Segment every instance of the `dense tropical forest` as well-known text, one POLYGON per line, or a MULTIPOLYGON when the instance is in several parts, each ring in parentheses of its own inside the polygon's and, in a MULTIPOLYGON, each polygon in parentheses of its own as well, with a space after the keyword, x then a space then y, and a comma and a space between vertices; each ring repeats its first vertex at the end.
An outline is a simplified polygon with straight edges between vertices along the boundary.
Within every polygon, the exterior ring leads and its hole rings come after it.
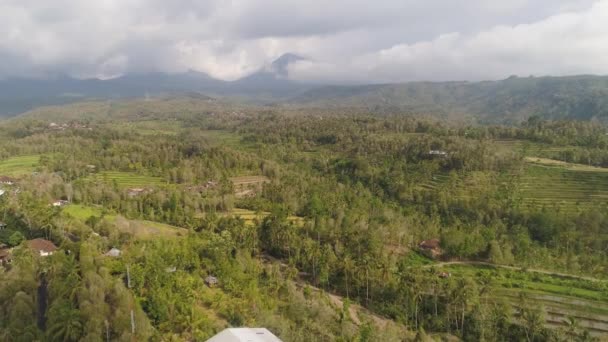
POLYGON ((404 341, 415 340, 512 341, 594 341, 608 338, 608 127, 597 121, 548 121, 537 115, 508 125, 480 125, 430 116, 358 110, 245 106, 189 97, 87 103, 41 108, 0 123, 0 242, 2 246, 0 273, 0 341, 101 341, 106 340, 203 341, 227 327, 264 326, 285 341, 404 341), (45 256, 36 243, 42 240, 55 246, 45 256))

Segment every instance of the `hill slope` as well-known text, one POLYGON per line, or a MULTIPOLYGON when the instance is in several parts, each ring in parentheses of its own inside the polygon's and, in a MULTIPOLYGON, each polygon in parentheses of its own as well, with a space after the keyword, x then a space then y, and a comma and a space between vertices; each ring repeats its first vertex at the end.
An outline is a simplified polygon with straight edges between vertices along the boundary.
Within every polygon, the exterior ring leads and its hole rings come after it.
POLYGON ((405 111, 462 116, 470 115, 484 121, 518 121, 532 115, 539 115, 547 118, 560 119, 575 119, 608 118, 608 77, 592 76, 559 77, 523 78, 513 77, 500 81, 489 81, 473 83, 467 82, 419 82, 400 84, 366 85, 360 86, 331 86, 315 88, 290 100, 292 104, 310 106, 365 107, 371 110, 405 111))
POLYGON ((40 106, 62 104, 94 99, 114 99, 164 95, 205 94, 216 97, 223 97, 227 96, 242 99, 248 102, 259 103, 275 102, 281 99, 292 97, 305 90, 310 89, 310 85, 288 80, 288 66, 303 58, 292 54, 284 54, 267 67, 235 81, 225 81, 214 78, 204 73, 193 71, 174 74, 158 73, 128 74, 117 78, 105 80, 95 79, 76 79, 62 75, 46 79, 0 79, 0 116, 11 116, 40 106))

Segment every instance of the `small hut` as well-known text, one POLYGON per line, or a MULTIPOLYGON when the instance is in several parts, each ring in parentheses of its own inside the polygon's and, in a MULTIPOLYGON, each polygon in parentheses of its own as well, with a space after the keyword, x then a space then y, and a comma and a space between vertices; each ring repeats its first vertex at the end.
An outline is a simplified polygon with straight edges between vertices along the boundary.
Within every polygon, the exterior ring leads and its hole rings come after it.
POLYGON ((103 255, 110 257, 120 257, 121 253, 121 251, 120 250, 116 248, 112 248, 107 252, 103 255))
POLYGON ((440 240, 435 238, 436 239, 425 240, 420 243, 419 246, 420 251, 425 255, 431 258, 436 258, 440 257, 443 253, 442 248, 441 250, 440 240))
POLYGON ((209 287, 214 287, 218 284, 218 280, 216 277, 212 276, 207 276, 204 280, 206 285, 209 287))

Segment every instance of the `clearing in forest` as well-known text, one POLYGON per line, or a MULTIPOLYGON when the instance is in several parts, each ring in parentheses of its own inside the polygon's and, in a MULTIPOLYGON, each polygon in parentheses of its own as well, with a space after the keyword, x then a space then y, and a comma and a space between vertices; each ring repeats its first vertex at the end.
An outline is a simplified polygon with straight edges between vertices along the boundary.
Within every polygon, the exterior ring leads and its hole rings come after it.
POLYGON ((245 197, 254 195, 262 189, 263 184, 269 182, 268 178, 264 176, 240 176, 230 178, 230 181, 233 183, 236 197, 245 197))
POLYGON ((90 175, 87 179, 94 181, 103 181, 109 183, 116 182, 119 187, 128 188, 141 188, 159 186, 167 183, 162 178, 138 174, 137 173, 116 171, 105 171, 90 175))
POLYGON ((201 130, 199 134, 208 140, 211 145, 216 146, 225 146, 233 148, 244 147, 246 146, 242 141, 241 136, 237 135, 239 134, 223 130, 201 130))
POLYGON ((13 176, 17 176, 24 175, 32 173, 39 164, 40 159, 40 155, 28 155, 24 156, 11 157, 0 161, 0 175, 13 176))
POLYGON ((133 131, 143 135, 166 135, 173 136, 177 135, 182 128, 182 124, 180 122, 173 120, 174 121, 165 120, 167 121, 159 120, 149 120, 143 121, 124 122, 112 124, 110 126, 111 128, 122 131, 133 131))
POLYGON ((570 212, 594 208, 605 208, 608 204, 608 172, 604 169, 598 170, 594 168, 583 166, 574 168, 570 167, 550 166, 531 164, 525 170, 519 181, 519 190, 520 204, 523 208, 536 209, 543 207, 570 212))
MULTIPOLYGON (((114 223, 117 228, 122 232, 128 233, 139 239, 144 240, 162 237, 166 238, 168 237, 185 236, 189 230, 163 223, 144 220, 130 220, 115 214, 106 214, 104 217, 114 223)), ((102 208, 98 207, 74 204, 70 204, 62 209, 63 213, 84 222, 91 216, 102 217, 102 208)))
MULTIPOLYGON (((491 290, 484 293, 492 294, 481 298, 481 302, 498 302, 503 300, 515 307, 519 306, 522 300, 528 305, 533 304, 544 309, 546 323, 551 327, 558 328, 564 325, 568 317, 573 317, 594 336, 606 336, 608 332, 608 294, 605 289, 608 284, 602 280, 593 281, 574 277, 568 277, 523 270, 504 269, 487 265, 463 264, 451 264, 443 266, 438 265, 433 268, 437 273, 445 271, 450 273, 452 277, 466 276, 475 279, 479 277, 493 280, 490 284, 491 290)), ((480 278, 476 283, 481 285, 480 278)))
POLYGON ((541 143, 522 140, 511 139, 507 139, 503 140, 496 140, 492 141, 496 144, 499 153, 510 152, 516 152, 521 153, 525 156, 542 156, 553 155, 562 151, 569 149, 573 147, 562 146, 558 146, 547 144, 541 143))
POLYGON ((269 180, 268 178, 264 176, 237 176, 239 177, 234 177, 230 178, 230 179, 235 186, 236 187, 246 186, 253 185, 259 185, 270 181, 269 180))
MULTIPOLYGON (((235 208, 230 211, 226 213, 222 214, 222 216, 230 216, 239 217, 244 220, 246 225, 253 226, 256 221, 261 221, 271 213, 265 211, 257 212, 246 209, 235 208)), ((287 219, 288 221, 297 225, 304 225, 304 218, 297 216, 288 216, 287 219)))
POLYGON ((561 167, 571 171, 578 171, 601 172, 608 172, 608 168, 605 168, 587 165, 566 162, 558 160, 546 158, 532 157, 525 157, 525 160, 530 163, 539 165, 543 166, 554 167, 561 167))

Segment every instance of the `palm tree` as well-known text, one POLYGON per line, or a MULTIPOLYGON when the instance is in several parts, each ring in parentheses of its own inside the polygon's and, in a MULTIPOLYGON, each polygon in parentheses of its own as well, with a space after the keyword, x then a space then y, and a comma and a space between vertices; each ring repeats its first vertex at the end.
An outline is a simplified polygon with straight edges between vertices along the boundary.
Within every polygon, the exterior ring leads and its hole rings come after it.
POLYGON ((79 311, 68 303, 59 303, 55 310, 49 310, 49 315, 51 320, 49 323, 49 327, 47 331, 47 336, 54 341, 78 341, 82 335, 83 329, 82 318, 79 311))
POLYGON ((353 261, 350 257, 350 256, 346 255, 344 258, 343 263, 343 267, 345 275, 345 280, 346 292, 347 298, 351 298, 349 296, 349 274, 351 274, 354 269, 355 265, 353 261))

